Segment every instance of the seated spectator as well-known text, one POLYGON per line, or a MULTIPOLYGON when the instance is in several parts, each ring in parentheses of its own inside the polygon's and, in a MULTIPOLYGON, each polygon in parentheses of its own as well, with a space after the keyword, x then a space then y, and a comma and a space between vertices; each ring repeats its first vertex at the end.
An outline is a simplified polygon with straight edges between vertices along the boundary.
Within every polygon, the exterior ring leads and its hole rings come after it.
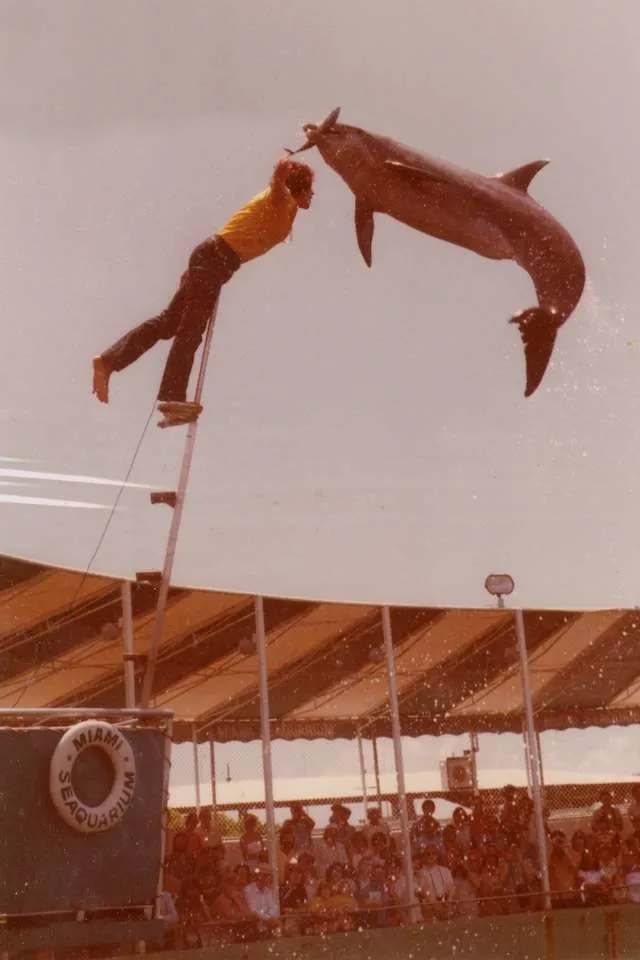
POLYGON ((266 845, 258 818, 253 814, 248 814, 244 817, 243 828, 239 841, 239 845, 243 859, 249 866, 251 870, 255 870, 258 865, 260 859, 260 855, 266 853, 266 845))
POLYGON ((201 839, 203 848, 209 848, 220 844, 221 838, 217 823, 218 822, 214 822, 211 808, 202 807, 198 815, 198 822, 196 830, 201 839))
POLYGON ((463 849, 458 843, 456 827, 452 824, 448 824, 442 831, 442 837, 443 849, 441 857, 442 863, 451 869, 463 859, 463 849))
POLYGON ((640 843, 637 836, 634 834, 627 839, 623 869, 627 889, 628 899, 634 903, 640 903, 640 843))
POLYGON ((587 849, 584 854, 580 867, 578 871, 578 876, 582 893, 582 901, 587 905, 601 905, 606 903, 606 895, 602 884, 603 872, 600 866, 598 857, 594 850, 587 849))
POLYGON ((218 896, 221 884, 220 877, 212 870, 205 868, 198 873, 197 882, 201 892, 203 901, 208 913, 210 913, 211 905, 218 896))
POLYGON ((296 802, 290 805, 290 817, 282 824, 282 830, 290 830, 294 838, 295 853, 312 848, 312 833, 315 826, 315 822, 304 809, 301 802, 296 802))
POLYGON ((287 868, 284 881, 280 886, 280 908, 283 921, 283 928, 282 932, 286 935, 295 935, 306 932, 307 922, 300 914, 308 908, 308 898, 301 871, 297 863, 290 863, 287 868))
POLYGON ((386 891, 383 878, 384 874, 377 873, 374 880, 374 867, 370 858, 362 858, 356 870, 356 887, 355 896, 358 903, 362 906, 379 905, 385 898, 386 891))
POLYGON ((633 832, 626 840, 619 856, 620 865, 623 872, 627 872, 640 863, 640 836, 633 832))
POLYGON ((456 842, 459 847, 464 850, 471 846, 472 840, 469 815, 463 807, 456 807, 453 812, 452 817, 452 825, 455 830, 456 842))
POLYGON ((520 809, 517 800, 517 796, 515 787, 511 785, 506 785, 502 791, 502 802, 499 811, 498 818, 501 830, 507 841, 508 842, 514 842, 517 838, 521 830, 520 813, 520 809))
POLYGON ((371 848, 370 853, 374 865, 384 865, 393 854, 392 840, 389 834, 383 832, 377 831, 372 834, 370 844, 371 848))
POLYGON ((201 927, 209 918, 209 914, 203 899, 201 889, 195 881, 188 879, 183 883, 180 897, 176 905, 180 921, 183 947, 189 948, 201 948, 203 944, 201 927))
POLYGON ((505 912, 514 913, 528 909, 532 906, 529 895, 532 891, 531 877, 529 866, 522 853, 518 843, 511 842, 505 852, 505 861, 506 865, 504 885, 504 893, 510 896, 505 903, 505 912))
POLYGON ((359 863, 364 859, 371 859, 372 854, 370 849, 367 835, 362 831, 356 831, 352 838, 351 845, 351 856, 350 861, 353 868, 357 870, 359 863))
POLYGON ((417 890, 416 894, 423 903, 423 915, 425 919, 444 919, 448 916, 450 903, 454 894, 454 884, 452 875, 449 868, 438 863, 438 851, 432 846, 425 849, 420 867, 415 878, 417 890))
POLYGON ((302 874, 302 878, 307 894, 309 900, 313 899, 316 895, 319 878, 314 856, 308 851, 302 851, 297 860, 302 874))
POLYGON ((480 887, 481 877, 484 859, 483 853, 481 849, 472 847, 466 852, 465 856, 464 865, 467 871, 469 879, 477 892, 480 887))
POLYGON ((480 826, 479 840, 484 846, 492 845, 497 849, 501 849, 505 847, 508 841, 502 829, 497 816, 491 810, 484 810, 480 826))
POLYGON ((606 903, 620 903, 626 901, 626 882, 623 876, 616 856, 610 846, 603 846, 600 851, 599 859, 599 863, 602 873, 601 881, 603 889, 603 896, 606 903))
POLYGON ((390 837, 390 827, 382 817, 382 811, 377 807, 369 807, 366 815, 367 823, 363 829, 371 844, 373 835, 377 833, 383 833, 390 837))
POLYGON ((537 842, 537 828, 533 800, 526 794, 522 794, 516 801, 517 818, 519 823, 519 833, 526 832, 530 842, 534 844, 537 842))
MULTIPOLYGON (((579 869, 586 847, 586 834, 581 830, 576 830, 573 834, 569 845, 567 849, 567 853, 576 870, 579 869)), ((552 832, 552 840, 554 834, 552 832)))
POLYGON ((297 863, 295 847, 295 837, 293 831, 283 827, 280 832, 278 840, 277 858, 278 874, 279 882, 283 883, 286 875, 288 864, 295 859, 297 863))
POLYGON ((411 829, 410 836, 411 850, 412 856, 420 856, 429 848, 433 847, 439 856, 443 851, 443 842, 438 821, 429 813, 418 819, 413 825, 411 829))
POLYGON ((339 862, 334 862, 326 869, 325 879, 331 888, 332 892, 336 892, 337 888, 345 879, 345 865, 339 862))
POLYGON ((631 795, 632 799, 627 811, 627 815, 631 826, 634 832, 640 832, 640 783, 634 783, 631 788, 631 795))
POLYGON ((351 809, 340 803, 334 803, 331 808, 332 812, 329 820, 329 824, 336 827, 338 835, 337 838, 338 843, 342 844, 349 859, 351 852, 351 841, 356 829, 349 823, 352 813, 351 809))
POLYGON ((219 886, 215 895, 209 903, 209 911, 212 922, 223 925, 234 932, 236 940, 244 940, 253 938, 257 933, 257 927, 254 916, 249 908, 244 891, 250 880, 250 875, 245 865, 238 864, 231 873, 230 877, 219 886))
POLYGON ((417 817, 412 826, 412 832, 420 833, 424 824, 428 823, 433 827, 439 829, 440 825, 435 815, 435 804, 432 799, 426 798, 421 805, 421 816, 417 817))
POLYGON ((203 841, 199 828, 198 814, 194 811, 190 811, 187 815, 185 819, 184 835, 186 839, 186 849, 187 855, 193 859, 197 858, 203 849, 203 841))
POLYGON ((317 885, 317 890, 314 897, 309 899, 308 908, 310 915, 310 919, 306 929, 306 933, 312 935, 322 935, 334 931, 333 918, 331 917, 329 905, 331 897, 331 891, 329 885, 326 881, 322 881, 317 885))
POLYGON ((182 883, 191 876, 192 870, 192 865, 185 853, 176 852, 174 844, 174 852, 167 860, 165 864, 165 872, 164 876, 165 888, 169 890, 176 897, 180 895, 182 883))
POLYGON ((280 905, 282 913, 290 913, 298 911, 306 906, 308 902, 308 895, 303 880, 302 871, 297 863, 290 863, 287 867, 283 884, 280 887, 280 905))
POLYGON ((551 846, 548 857, 549 884, 552 896, 552 903, 554 908, 574 906, 579 903, 579 896, 576 889, 580 886, 579 874, 576 866, 575 857, 570 855, 567 849, 566 836, 563 831, 557 830, 551 833, 551 846))
POLYGON ((498 853, 493 850, 487 852, 484 857, 479 877, 478 895, 479 899, 479 914, 482 916, 499 915, 507 912, 507 903, 504 897, 506 887, 507 871, 508 867, 506 861, 502 859, 498 853))
POLYGON ((329 896, 326 901, 328 912, 333 921, 333 929, 339 931, 355 930, 357 926, 356 912, 358 908, 358 904, 347 882, 343 880, 335 886, 330 888, 329 896))
POLYGON ((253 880, 244 889, 245 898, 250 911, 258 923, 258 931, 262 934, 268 934, 279 927, 279 912, 272 886, 272 879, 268 864, 259 864, 253 872, 253 880))
POLYGON ((371 859, 362 858, 356 872, 356 889, 355 896, 359 907, 363 909, 360 919, 362 926, 378 926, 384 923, 385 919, 384 912, 371 910, 371 907, 386 906, 390 900, 384 868, 374 866, 371 859))
POLYGON ((451 870, 453 881, 452 904, 452 916, 468 918, 474 918, 478 916, 478 904, 476 887, 470 878, 468 870, 462 863, 457 863, 451 870))
POLYGON ((338 839, 339 835, 337 827, 330 824, 324 829, 322 840, 317 844, 316 851, 316 863, 321 876, 326 876, 327 867, 336 862, 346 864, 348 860, 347 853, 344 846, 338 839))
POLYGON ((621 835, 623 828, 623 822, 622 815, 618 809, 613 804, 613 796, 610 791, 604 790, 600 795, 601 806, 594 813, 592 819, 592 829, 595 833, 599 830, 612 830, 621 835))
POLYGON ((165 931, 163 939, 163 949, 173 949, 178 947, 179 917, 174 896, 171 892, 167 890, 165 883, 165 888, 160 895, 158 899, 158 918, 165 922, 165 931))

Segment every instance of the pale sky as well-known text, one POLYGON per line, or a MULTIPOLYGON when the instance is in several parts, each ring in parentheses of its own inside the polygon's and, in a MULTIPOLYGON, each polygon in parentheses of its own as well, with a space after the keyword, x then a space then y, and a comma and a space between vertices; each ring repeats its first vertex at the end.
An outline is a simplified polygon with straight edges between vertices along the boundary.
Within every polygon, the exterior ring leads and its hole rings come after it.
MULTIPOLYGON (((300 142, 300 127, 341 104, 344 119, 488 175, 546 156, 552 163, 535 179, 530 192, 567 226, 583 251, 589 274, 588 293, 559 336, 553 360, 539 393, 525 402, 523 349, 508 317, 534 302, 529 279, 517 266, 486 261, 379 216, 371 272, 362 263, 354 238, 352 194, 314 151, 306 154, 318 173, 315 207, 298 218, 292 242, 241 270, 223 293, 174 581, 218 589, 377 602, 474 605, 488 602, 482 587, 487 572, 508 570, 517 581, 517 602, 527 606, 591 607, 637 604, 639 457, 635 439, 640 411, 640 340, 637 333, 640 71, 636 41, 639 15, 634 0, 508 0, 403 0, 390 6, 363 0, 208 2, 156 0, 0 0, 0 173, 4 187, 0 231, 4 342, 0 360, 2 467, 30 473, 5 477, 0 500, 3 552, 84 569, 95 548, 107 514, 118 487, 57 479, 56 474, 121 482, 150 412, 168 347, 163 344, 113 381, 111 404, 102 408, 90 394, 91 357, 131 326, 165 306, 194 246, 263 185, 282 147, 300 142)), ((125 576, 162 566, 169 511, 150 508, 147 487, 174 487, 182 449, 181 431, 159 431, 151 421, 120 506, 93 569, 125 576)))

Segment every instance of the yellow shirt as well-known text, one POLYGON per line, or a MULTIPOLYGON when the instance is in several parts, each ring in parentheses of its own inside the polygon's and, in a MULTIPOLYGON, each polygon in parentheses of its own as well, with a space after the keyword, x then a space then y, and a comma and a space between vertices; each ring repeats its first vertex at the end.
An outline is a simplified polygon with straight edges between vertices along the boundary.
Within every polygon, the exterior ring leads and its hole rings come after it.
POLYGON ((236 212, 217 233, 233 250, 239 259, 243 263, 262 255, 279 243, 283 242, 291 231, 298 207, 294 199, 287 193, 280 199, 274 199, 270 186, 256 196, 245 206, 236 212))

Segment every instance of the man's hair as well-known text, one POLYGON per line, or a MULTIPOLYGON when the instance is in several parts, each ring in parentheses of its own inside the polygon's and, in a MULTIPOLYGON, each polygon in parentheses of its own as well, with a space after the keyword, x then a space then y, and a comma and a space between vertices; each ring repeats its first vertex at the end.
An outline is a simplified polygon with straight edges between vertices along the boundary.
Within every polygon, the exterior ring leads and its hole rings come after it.
POLYGON ((291 169, 285 181, 287 188, 292 195, 295 196, 311 188, 314 177, 314 171, 306 164, 295 161, 291 161, 291 169))

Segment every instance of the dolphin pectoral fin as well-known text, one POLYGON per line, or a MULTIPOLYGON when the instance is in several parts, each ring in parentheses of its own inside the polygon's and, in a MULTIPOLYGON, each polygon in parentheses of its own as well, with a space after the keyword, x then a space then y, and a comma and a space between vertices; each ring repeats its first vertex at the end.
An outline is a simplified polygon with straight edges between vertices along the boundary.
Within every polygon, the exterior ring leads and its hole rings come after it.
POLYGON ((356 199, 355 216, 355 227, 359 248, 364 259, 368 267, 371 267, 372 261, 372 245, 374 230, 374 225, 373 210, 360 201, 356 199))
POLYGON ((507 185, 526 193, 531 182, 537 173, 545 167, 549 162, 549 160, 544 159, 535 161, 505 173, 498 174, 493 179, 498 180, 507 185))
POLYGON ((445 183, 447 178, 434 171, 393 160, 384 160, 384 166, 391 169, 412 179, 427 180, 434 183, 445 183))
POLYGON ((557 319, 552 313, 537 306, 524 311, 512 318, 510 322, 517 324, 524 345, 526 366, 526 380, 525 397, 531 396, 541 383, 552 354, 559 326, 557 319))

